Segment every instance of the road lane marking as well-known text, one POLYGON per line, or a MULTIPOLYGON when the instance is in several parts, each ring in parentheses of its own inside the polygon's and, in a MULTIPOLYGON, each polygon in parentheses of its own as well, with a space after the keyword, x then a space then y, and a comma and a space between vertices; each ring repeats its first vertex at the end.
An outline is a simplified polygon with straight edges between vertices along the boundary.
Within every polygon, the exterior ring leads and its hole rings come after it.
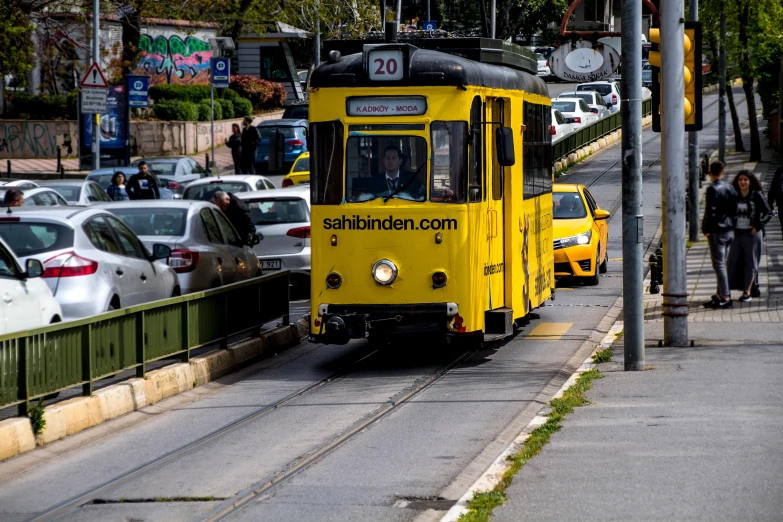
POLYGON ((559 323, 543 322, 534 328, 526 337, 530 338, 534 338, 537 340, 549 340, 556 341, 560 340, 565 333, 569 330, 573 323, 559 323))

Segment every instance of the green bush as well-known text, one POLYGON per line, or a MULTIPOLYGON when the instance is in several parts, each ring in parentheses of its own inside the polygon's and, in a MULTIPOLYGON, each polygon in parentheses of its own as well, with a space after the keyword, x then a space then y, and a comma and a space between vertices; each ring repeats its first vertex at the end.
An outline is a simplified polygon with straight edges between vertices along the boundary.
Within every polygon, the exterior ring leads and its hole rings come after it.
POLYGON ((224 99, 234 101, 232 100, 238 99, 240 98, 239 94, 231 88, 227 88, 224 92, 223 97, 224 99))
POLYGON ((251 102, 247 99, 243 98, 239 98, 232 101, 234 112, 234 117, 242 117, 250 115, 253 113, 253 106, 251 102))
POLYGON ((27 115, 28 119, 40 120, 63 119, 76 119, 77 115, 77 93, 72 93, 67 96, 63 95, 51 95, 45 94, 37 95, 33 95, 23 92, 7 93, 7 98, 13 105, 15 111, 9 111, 22 115, 27 115))
POLYGON ((210 98, 210 89, 208 85, 177 85, 161 84, 152 86, 149 90, 149 95, 154 101, 173 100, 184 101, 196 103, 210 98))
POLYGON ((224 99, 215 100, 217 105, 219 103, 222 109, 223 119, 230 119, 235 117, 234 107, 231 101, 224 99))
POLYGON ((199 112, 198 107, 196 103, 185 101, 187 102, 181 102, 180 108, 181 107, 180 111, 181 121, 198 121, 199 112))
POLYGON ((199 118, 199 110, 196 104, 191 102, 184 102, 176 100, 166 100, 158 102, 153 105, 153 111, 156 117, 162 120, 169 121, 197 121, 199 118))
MULTIPOLYGON (((211 104, 209 100, 203 100, 197 104, 198 110, 198 121, 210 121, 211 104)), ((223 119, 222 107, 216 99, 214 106, 214 117, 215 121, 223 119)))

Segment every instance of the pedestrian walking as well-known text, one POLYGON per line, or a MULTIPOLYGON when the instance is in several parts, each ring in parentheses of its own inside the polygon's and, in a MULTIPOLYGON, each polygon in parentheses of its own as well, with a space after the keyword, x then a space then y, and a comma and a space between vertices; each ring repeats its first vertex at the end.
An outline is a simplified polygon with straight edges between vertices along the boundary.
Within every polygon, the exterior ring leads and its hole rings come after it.
POLYGON ((760 297, 760 290, 758 286, 758 270, 763 244, 764 229, 765 225, 772 217, 772 211, 767 201, 763 196, 761 184, 753 172, 744 169, 738 173, 732 182, 733 187, 737 194, 737 217, 734 229, 734 237, 729 251, 728 268, 731 289, 737 289, 743 292, 738 301, 743 302, 750 302, 752 297, 760 297))
POLYGON ((776 170, 770 185, 767 200, 770 206, 776 208, 780 222, 782 231, 783 229, 783 164, 776 170))
POLYGON ((126 201, 130 199, 129 195, 126 189, 126 180, 125 176, 122 172, 118 172, 113 175, 110 186, 108 187, 107 192, 108 196, 114 201, 126 201))
POLYGON ((232 134, 226 141, 227 146, 231 149, 232 158, 234 165, 235 174, 242 174, 242 142, 241 138, 242 134, 239 124, 235 123, 232 126, 232 134))
POLYGON ((220 208, 236 230, 242 242, 250 246, 255 244, 254 239, 256 236, 256 229, 251 217, 250 211, 244 202, 232 194, 218 190, 213 196, 213 203, 220 208))
POLYGON ((726 263, 729 249, 732 242, 736 216, 736 207, 737 193, 731 185, 725 181, 725 165, 719 161, 715 161, 710 166, 709 176, 712 183, 706 190, 706 206, 702 224, 702 233, 708 238, 711 258, 717 281, 717 291, 710 301, 704 303, 704 307, 720 309, 732 307, 732 303, 726 263))
POLYGON ((241 143, 242 173, 247 174, 255 174, 255 165, 256 149, 261 142, 261 138, 257 128, 252 123, 253 120, 251 116, 246 116, 243 121, 243 129, 241 135, 241 143))
POLYGON ((131 177, 127 184, 126 189, 131 200, 145 200, 160 199, 159 189, 155 177, 149 176, 148 169, 148 165, 142 160, 138 165, 139 172, 131 177))

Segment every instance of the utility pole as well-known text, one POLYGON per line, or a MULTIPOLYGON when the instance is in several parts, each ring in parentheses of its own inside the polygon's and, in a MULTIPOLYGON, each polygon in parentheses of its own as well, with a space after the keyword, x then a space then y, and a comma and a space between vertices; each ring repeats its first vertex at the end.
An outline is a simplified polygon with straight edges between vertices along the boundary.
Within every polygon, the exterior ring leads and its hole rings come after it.
POLYGON ((622 0, 622 33, 621 42, 622 54, 628 58, 623 67, 622 81, 624 97, 621 106, 622 130, 622 209, 623 285, 624 369, 628 371, 640 371, 645 369, 643 311, 644 299, 643 264, 642 151, 642 95, 641 60, 642 6, 638 0, 622 0))
POLYGON ((668 346, 686 346, 688 341, 687 304, 685 213, 684 140, 685 136, 684 111, 684 0, 661 0, 661 68, 662 82, 661 104, 664 109, 661 116, 662 146, 662 193, 664 284, 663 291, 664 343, 668 346))
POLYGON ((401 18, 402 0, 398 0, 397 3, 396 21, 398 29, 399 30, 401 18))
MULTIPOLYGON (((688 190, 689 194, 689 222, 688 226, 689 238, 691 242, 697 242, 699 233, 699 183, 700 175, 699 152, 699 135, 698 131, 691 131, 688 136, 689 186, 688 190)), ((698 0, 689 0, 689 16, 691 22, 698 22, 698 0)))
POLYGON ((726 75, 726 11, 725 0, 721 0, 720 9, 720 35, 719 68, 719 131, 719 160, 725 163, 726 141, 726 84, 727 80, 726 75))
MULTIPOLYGON (((318 67, 320 64, 320 1, 316 0, 316 7, 315 11, 316 15, 316 29, 314 37, 314 67, 318 67)), ((384 16, 383 10, 382 6, 382 16, 384 16)))
MULTIPOLYGON (((93 0, 93 60, 100 68, 100 37, 99 33, 100 11, 100 5, 99 0, 93 0)), ((100 169, 100 114, 93 114, 92 139, 92 158, 93 170, 100 169)))
POLYGON ((491 0, 490 9, 491 11, 490 38, 495 38, 496 32, 496 0, 491 0))

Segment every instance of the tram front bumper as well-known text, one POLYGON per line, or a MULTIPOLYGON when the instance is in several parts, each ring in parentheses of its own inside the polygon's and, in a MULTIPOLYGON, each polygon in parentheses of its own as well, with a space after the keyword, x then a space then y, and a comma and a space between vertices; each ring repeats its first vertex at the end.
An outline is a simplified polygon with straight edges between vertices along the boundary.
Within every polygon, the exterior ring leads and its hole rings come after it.
POLYGON ((458 315, 459 309, 456 303, 448 302, 446 303, 390 304, 381 305, 373 304, 319 304, 318 317, 311 325, 310 342, 329 344, 345 344, 351 339, 364 339, 371 333, 404 329, 415 332, 416 327, 425 327, 429 325, 444 325, 451 319, 458 315))

